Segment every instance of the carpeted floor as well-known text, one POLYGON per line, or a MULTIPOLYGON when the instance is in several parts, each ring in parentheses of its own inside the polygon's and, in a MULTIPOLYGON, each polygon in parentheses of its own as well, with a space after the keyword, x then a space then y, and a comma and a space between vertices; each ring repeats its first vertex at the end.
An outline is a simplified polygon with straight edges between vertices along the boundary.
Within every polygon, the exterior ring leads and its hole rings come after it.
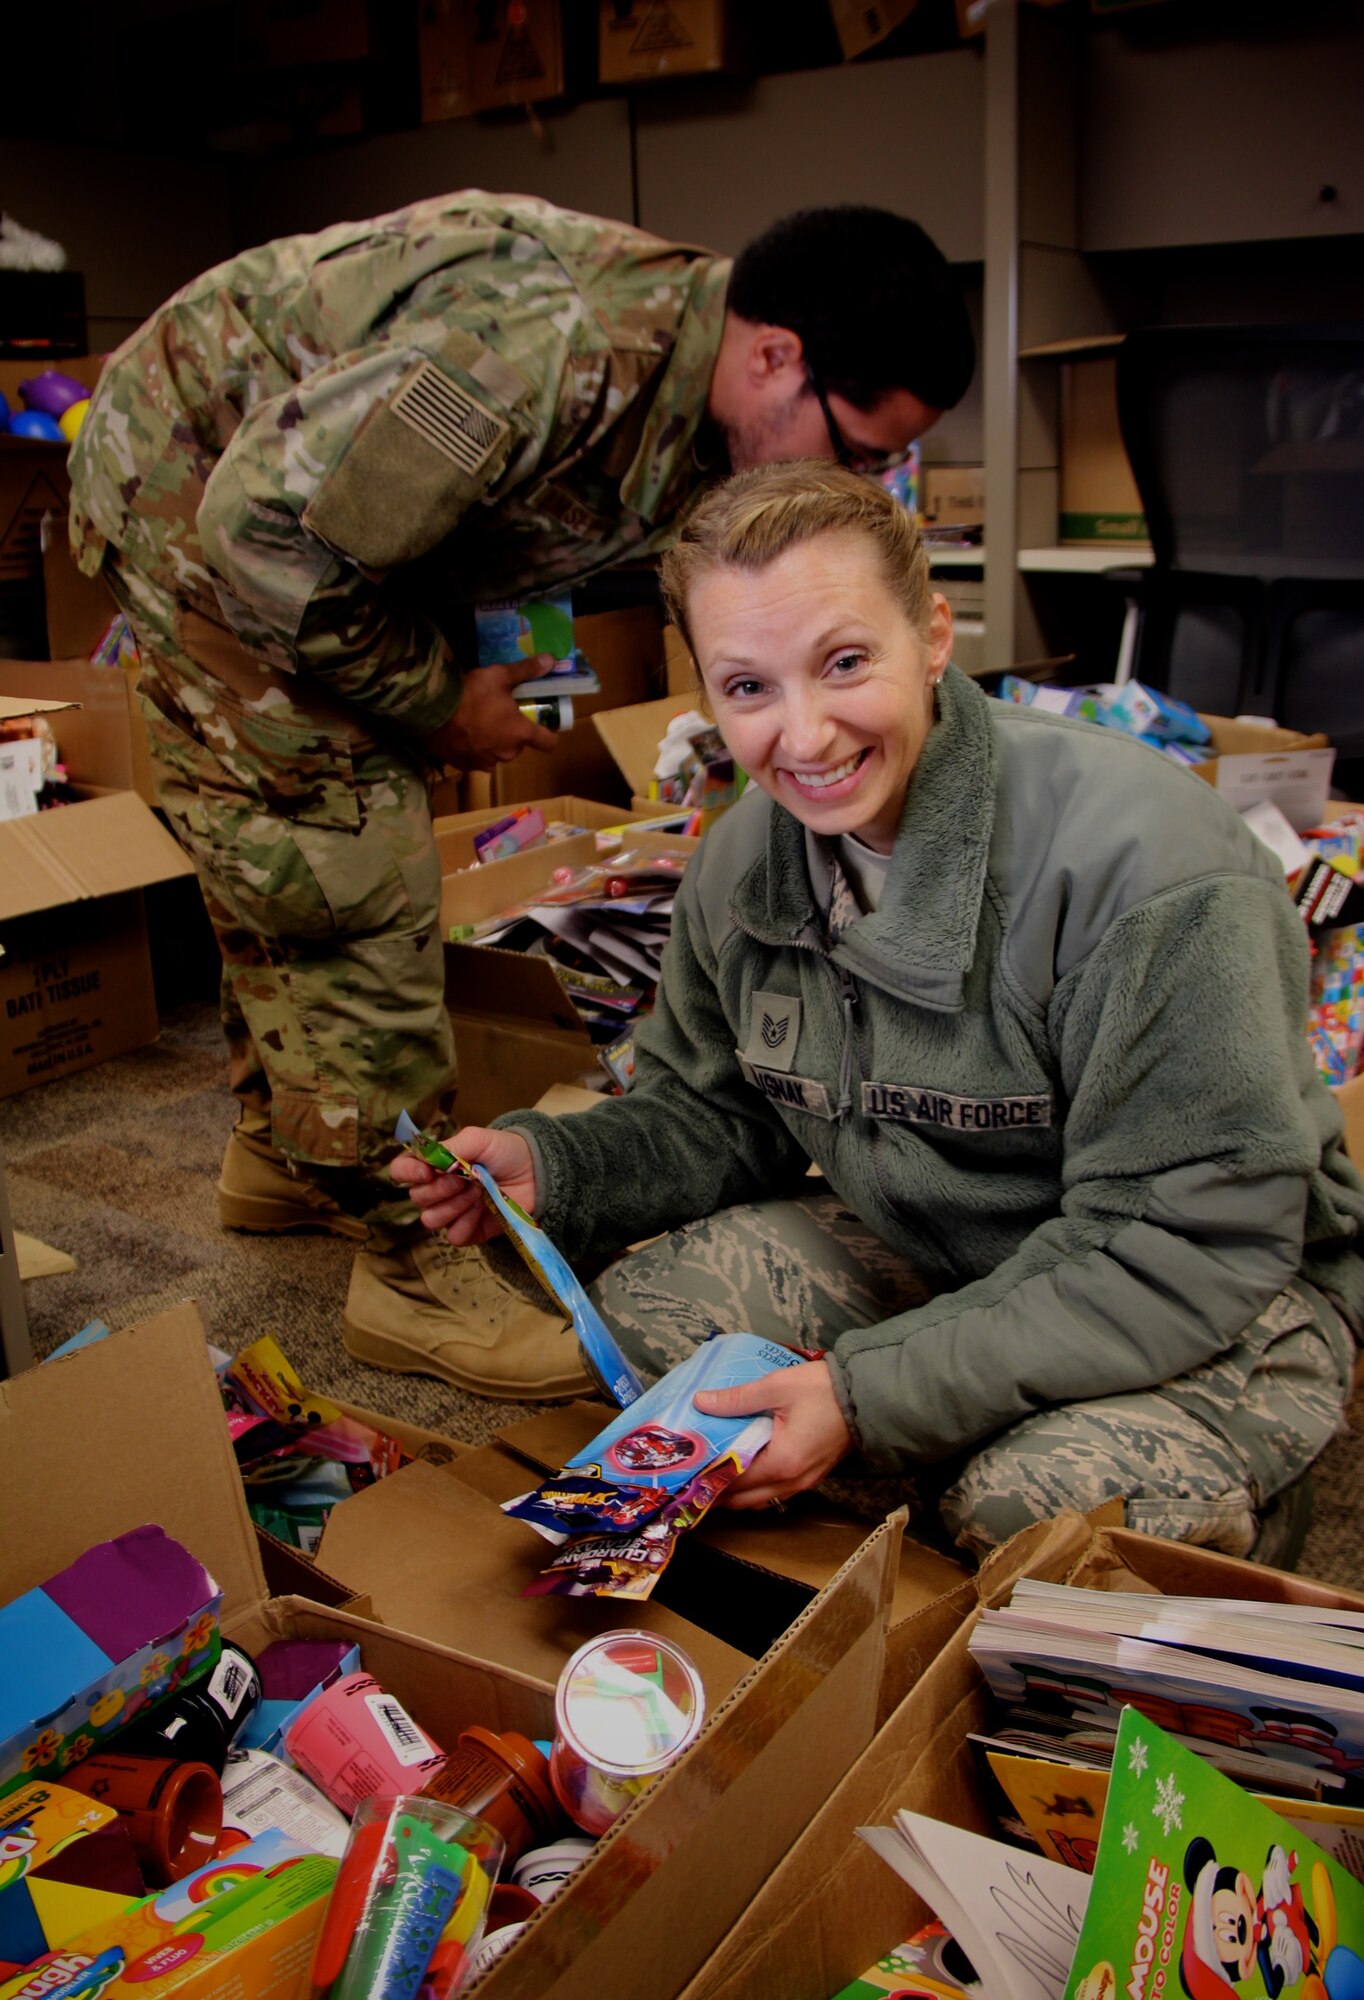
MULTIPOLYGON (((476 1398, 432 1380, 381 1373, 349 1359, 339 1332, 353 1246, 326 1236, 263 1238, 229 1234, 218 1226, 215 1185, 233 1114, 215 1005, 197 1001, 168 1013, 158 1045, 0 1102, 0 1139, 16 1226, 76 1256, 76 1271, 31 1282, 24 1288, 35 1348, 42 1356, 94 1317, 120 1329, 190 1297, 198 1301, 211 1340, 232 1352, 264 1332, 274 1333, 308 1387, 378 1408, 469 1442, 479 1442, 526 1407, 476 1398)), ((1302 1573, 1364 1591, 1364 1397, 1355 1398, 1350 1428, 1332 1444, 1316 1471, 1316 1516, 1300 1566, 1302 1573)))

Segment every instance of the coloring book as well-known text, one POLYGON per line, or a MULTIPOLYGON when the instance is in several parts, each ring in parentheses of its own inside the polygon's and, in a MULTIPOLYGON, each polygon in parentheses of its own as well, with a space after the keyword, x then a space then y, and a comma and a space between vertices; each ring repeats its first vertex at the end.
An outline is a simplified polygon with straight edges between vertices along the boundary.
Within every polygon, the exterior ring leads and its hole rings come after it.
POLYGON ((1364 1887, 1299 1832, 1131 1707, 1121 1715, 1094 1876, 1064 2000, 1183 2000, 1364 2000, 1364 1887))

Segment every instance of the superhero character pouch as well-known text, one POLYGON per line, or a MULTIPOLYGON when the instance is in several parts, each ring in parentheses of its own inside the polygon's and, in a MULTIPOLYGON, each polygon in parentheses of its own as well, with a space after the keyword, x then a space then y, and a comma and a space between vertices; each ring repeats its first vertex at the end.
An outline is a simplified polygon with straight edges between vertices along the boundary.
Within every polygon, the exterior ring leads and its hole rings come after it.
POLYGON ((714 1336, 648 1390, 575 1456, 556 1479, 502 1507, 561 1547, 546 1572, 526 1593, 647 1597, 670 1558, 680 1533, 695 1525, 755 1458, 772 1435, 772 1418, 764 1414, 734 1418, 703 1415, 693 1404, 696 1391, 738 1386, 803 1360, 803 1354, 748 1333, 714 1336))

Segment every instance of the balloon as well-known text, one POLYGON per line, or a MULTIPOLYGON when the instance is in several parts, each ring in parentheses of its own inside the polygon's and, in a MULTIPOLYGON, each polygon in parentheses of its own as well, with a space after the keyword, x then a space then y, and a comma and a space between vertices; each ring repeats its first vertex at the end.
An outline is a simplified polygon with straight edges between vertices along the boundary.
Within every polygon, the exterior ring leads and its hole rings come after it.
POLYGON ((42 440, 65 443, 63 434, 56 420, 46 412, 35 410, 25 410, 11 415, 9 426, 9 434, 35 440, 42 440))
POLYGON ((60 430, 69 443, 74 443, 90 407, 89 396, 68 406, 58 420, 60 430))
POLYGON ((58 370, 47 369, 32 377, 20 382, 19 394, 30 410, 43 412, 57 419, 72 404, 89 398, 90 390, 74 378, 58 370))

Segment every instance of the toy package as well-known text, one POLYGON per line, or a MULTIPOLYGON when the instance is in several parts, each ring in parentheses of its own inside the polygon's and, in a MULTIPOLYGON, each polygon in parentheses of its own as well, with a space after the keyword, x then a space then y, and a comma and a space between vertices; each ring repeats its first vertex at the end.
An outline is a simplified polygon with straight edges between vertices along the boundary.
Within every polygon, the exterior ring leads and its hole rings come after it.
POLYGON ((968 1989, 978 1990, 975 1972, 942 1924, 936 1921, 929 1923, 834 1996, 834 2000, 911 2000, 967 2000, 968 1989))
POLYGON ((159 1527, 149 1524, 92 1547, 58 1575, 0 1608, 0 1797, 39 1774, 53 1775, 90 1753, 105 1737, 188 1680, 214 1667, 220 1650, 218 1619, 222 1591, 199 1562, 159 1527))
POLYGON ((601 1595, 640 1600, 651 1594, 682 1532, 696 1524, 758 1454, 773 1433, 770 1415, 728 1418, 702 1414, 693 1403, 695 1392, 738 1386, 809 1358, 804 1354, 749 1333, 714 1336, 651 1387, 568 1463, 557 1478, 502 1506, 560 1547, 554 1561, 525 1594, 601 1595))
POLYGON ((742 793, 746 776, 738 767, 711 719, 692 709, 671 719, 660 742, 649 793, 651 798, 709 812, 731 804, 742 793))
POLYGON ((370 1798, 360 1804, 316 1947, 311 1975, 314 2000, 429 2000, 444 2000, 465 1982, 470 1960, 480 1941, 491 1894, 505 1851, 501 1837, 492 1827, 437 1799, 405 1795, 370 1798))
POLYGON ((423 1135, 406 1111, 399 1115, 395 1136, 403 1146, 441 1173, 457 1172, 480 1183, 486 1200, 503 1220, 505 1229, 527 1265, 570 1318, 578 1337, 584 1363, 603 1395, 624 1408, 643 1394, 643 1383, 618 1346, 563 1256, 532 1219, 499 1189, 488 1169, 460 1160, 441 1142, 423 1135))
POLYGON ((546 824, 543 813, 537 808, 521 807, 474 832, 472 838, 477 863, 487 863, 544 844, 547 838, 546 824))
POLYGON ((307 1852, 274 1830, 66 1944, 0 1986, 0 2000, 120 2000, 167 2000, 170 1995, 249 1993, 256 2000, 294 2000, 300 1990, 300 1973, 319 1927, 337 1863, 307 1852))
POLYGON ((83 1932, 124 1911, 145 1897, 146 1889, 128 1833, 113 1807, 62 1785, 31 1783, 10 1794, 0 1805, 0 1978, 15 1973, 83 1932))
POLYGON ((279 1753, 286 1732, 309 1705, 345 1675, 354 1674, 360 1667, 360 1647, 335 1640, 281 1640, 270 1643, 255 1656, 261 1687, 261 1699, 235 1739, 237 1749, 279 1753))
POLYGON ((1308 1037, 1321 1075, 1330 1084, 1338 1086, 1354 1078, 1364 1051, 1364 924, 1357 923, 1331 928, 1314 940, 1310 979, 1308 1037))
POLYGON ((1075 688, 1041 685, 1007 674, 1000 679, 997 696, 1020 705, 1120 730, 1190 767, 1207 756, 1212 731, 1194 709, 1175 698, 1134 681, 1075 688))
POLYGON ((408 1462, 409 1455, 399 1442, 347 1416, 331 1400, 308 1392, 273 1338, 265 1335, 232 1359, 220 1378, 233 1445, 253 1521, 279 1539, 313 1554, 333 1505, 408 1462))

